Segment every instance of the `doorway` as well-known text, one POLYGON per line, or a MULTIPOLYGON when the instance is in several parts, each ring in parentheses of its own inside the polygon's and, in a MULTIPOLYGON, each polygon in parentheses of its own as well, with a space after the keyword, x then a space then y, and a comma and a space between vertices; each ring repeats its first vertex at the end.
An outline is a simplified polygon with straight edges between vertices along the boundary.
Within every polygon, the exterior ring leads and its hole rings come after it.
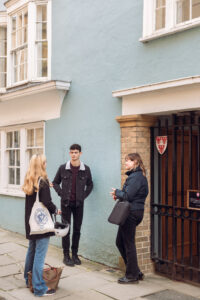
POLYGON ((174 279, 192 282, 200 284, 200 210, 196 209, 189 209, 187 205, 187 194, 188 190, 200 190, 200 117, 197 113, 192 112, 182 114, 160 117, 157 126, 151 129, 151 256, 155 263, 156 271, 164 274, 174 279), (161 154, 157 151, 155 142, 157 136, 167 136, 167 147, 165 152, 161 154))

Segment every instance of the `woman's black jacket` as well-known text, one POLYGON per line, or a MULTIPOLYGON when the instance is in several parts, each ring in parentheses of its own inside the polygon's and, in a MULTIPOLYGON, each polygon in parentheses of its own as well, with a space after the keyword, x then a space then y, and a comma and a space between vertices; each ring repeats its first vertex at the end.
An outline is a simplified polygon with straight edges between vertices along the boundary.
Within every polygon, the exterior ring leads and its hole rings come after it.
MULTIPOLYGON (((31 195, 26 195, 25 202, 25 224, 26 238, 30 240, 33 240, 43 238, 54 235, 54 233, 52 232, 41 234, 30 235, 30 230, 29 221, 32 209, 33 206, 36 199, 36 192, 35 192, 31 195)), ((46 206, 50 213, 51 214, 56 213, 57 209, 53 202, 52 201, 50 193, 50 189, 48 181, 42 180, 41 179, 39 190, 39 201, 40 201, 46 206)))
POLYGON ((117 198, 123 201, 127 201, 131 203, 130 204, 131 210, 144 210, 144 206, 146 198, 148 194, 148 185, 147 178, 144 176, 142 171, 140 167, 137 167, 136 169, 126 172, 126 175, 128 175, 128 177, 125 182, 122 190, 116 189, 116 190, 115 194, 117 198))

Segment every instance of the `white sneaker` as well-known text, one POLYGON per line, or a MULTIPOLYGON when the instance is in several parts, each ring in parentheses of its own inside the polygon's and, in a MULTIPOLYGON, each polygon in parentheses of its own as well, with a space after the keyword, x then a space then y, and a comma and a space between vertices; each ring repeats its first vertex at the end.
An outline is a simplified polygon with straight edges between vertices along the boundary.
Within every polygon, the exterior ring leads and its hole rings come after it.
POLYGON ((48 290, 47 291, 44 295, 43 293, 43 296, 50 296, 55 294, 57 292, 53 289, 50 289, 48 290))

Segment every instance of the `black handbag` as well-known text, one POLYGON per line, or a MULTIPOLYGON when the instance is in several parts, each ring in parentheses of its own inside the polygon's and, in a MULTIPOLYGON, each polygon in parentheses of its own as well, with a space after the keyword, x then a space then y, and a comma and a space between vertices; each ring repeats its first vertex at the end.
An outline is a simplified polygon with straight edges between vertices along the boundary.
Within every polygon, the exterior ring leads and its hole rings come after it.
POLYGON ((123 225, 125 222, 129 214, 130 210, 130 203, 127 201, 117 201, 108 219, 108 223, 109 222, 116 225, 123 225))

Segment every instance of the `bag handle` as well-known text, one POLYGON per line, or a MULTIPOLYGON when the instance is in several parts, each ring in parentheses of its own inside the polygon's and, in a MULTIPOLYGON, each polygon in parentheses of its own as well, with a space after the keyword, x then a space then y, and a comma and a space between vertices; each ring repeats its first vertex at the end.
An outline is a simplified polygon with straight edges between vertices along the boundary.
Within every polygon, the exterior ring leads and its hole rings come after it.
POLYGON ((50 265, 46 263, 44 264, 50 267, 49 268, 55 272, 55 277, 50 280, 51 279, 45 278, 44 274, 43 276, 44 280, 48 280, 48 282, 51 282, 58 278, 58 275, 57 268, 53 267, 50 265))
POLYGON ((38 190, 36 194, 36 202, 39 202, 39 188, 41 180, 41 176, 38 181, 38 190))

